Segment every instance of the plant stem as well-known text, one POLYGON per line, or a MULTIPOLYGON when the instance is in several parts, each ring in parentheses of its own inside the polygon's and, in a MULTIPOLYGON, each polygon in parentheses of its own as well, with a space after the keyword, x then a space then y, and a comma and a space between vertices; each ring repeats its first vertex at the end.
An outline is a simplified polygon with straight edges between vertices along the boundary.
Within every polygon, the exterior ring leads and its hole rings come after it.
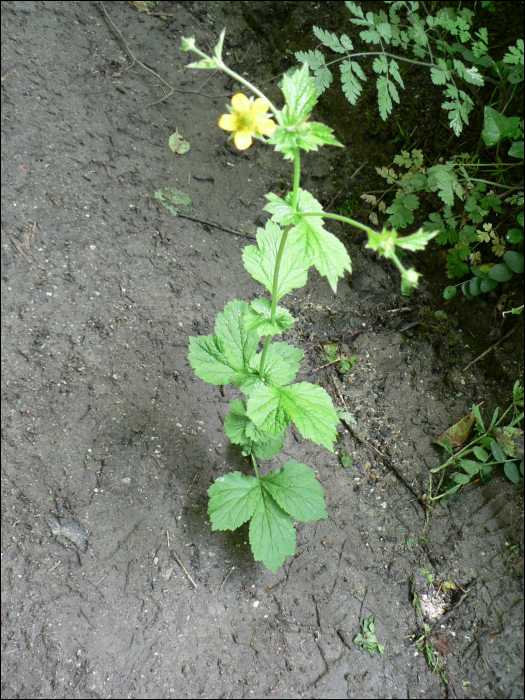
POLYGON ((318 216, 335 219, 354 226, 366 232, 371 231, 370 227, 355 220, 343 216, 337 215, 323 211, 321 212, 295 212, 294 216, 318 216))
POLYGON ((256 475, 258 481, 260 481, 260 478, 256 461, 254 456, 253 453, 251 455, 252 461, 256 475))
POLYGON ((228 68, 223 62, 219 67, 222 71, 234 78, 239 82, 249 88, 253 92, 260 97, 266 101, 269 105, 276 118, 280 115, 280 111, 273 104, 261 91, 244 78, 239 75, 234 71, 228 68))
MULTIPOLYGON (((284 229, 276 258, 273 281, 272 290, 271 317, 271 322, 275 323, 280 266, 288 234, 292 224, 288 224, 284 229)), ((295 211, 297 203, 300 178, 300 154, 298 148, 294 155, 294 180, 292 198, 292 206, 295 211)), ((269 334, 265 340, 265 344, 261 355, 261 359, 259 369, 259 376, 262 377, 264 372, 264 364, 268 348, 270 344, 271 337, 269 334)))

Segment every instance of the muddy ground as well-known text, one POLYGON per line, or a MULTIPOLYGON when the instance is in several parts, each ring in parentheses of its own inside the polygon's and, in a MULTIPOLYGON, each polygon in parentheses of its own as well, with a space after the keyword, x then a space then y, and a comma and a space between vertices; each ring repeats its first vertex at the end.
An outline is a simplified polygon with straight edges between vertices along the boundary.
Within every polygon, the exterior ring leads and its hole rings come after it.
MULTIPOLYGON (((288 339, 306 350, 299 379, 317 381, 357 416, 353 432, 342 425, 335 456, 289 430, 283 454, 262 469, 276 468, 291 458, 313 466, 325 491, 329 520, 297 525, 297 550, 274 575, 252 558, 245 527, 233 533, 211 532, 206 513, 208 486, 231 469, 250 470, 238 447, 231 446, 221 426, 236 389, 213 387, 195 378, 187 360, 188 335, 211 333, 217 313, 234 297, 250 301, 262 291, 242 267, 241 251, 265 219, 263 194, 290 180, 291 168, 260 142, 244 154, 236 151, 216 125, 233 86, 223 75, 183 70, 192 57, 179 51, 180 35, 195 35, 200 46, 213 45, 222 26, 229 27, 225 53, 234 66, 262 81, 273 76, 266 33, 281 12, 295 11, 298 3, 160 2, 168 19, 139 13, 127 2, 105 2, 104 7, 137 58, 178 90, 165 101, 159 79, 135 63, 97 2, 24 2, 2 2, 2 315, 3 337, 2 382, 2 698, 267 698, 523 698, 523 578, 522 488, 497 475, 490 485, 467 487, 450 511, 437 506, 427 525, 420 498, 428 489, 428 472, 443 457, 431 440, 470 411, 472 401, 504 406, 523 365, 513 346, 503 346, 467 371, 461 371, 473 359, 467 327, 452 315, 444 328, 428 320, 443 306, 439 290, 426 283, 414 297, 400 298, 398 274, 364 250, 361 234, 327 223, 348 247, 355 273, 341 281, 335 298, 325 280, 312 271, 307 286, 282 300, 298 319, 288 339), (423 652, 413 645, 422 632, 410 593, 412 581, 430 599, 446 581, 457 587, 445 600, 430 641, 449 684, 430 670, 423 652), (151 195, 166 186, 183 190, 194 202, 188 214, 239 233, 172 216, 151 195), (318 346, 329 339, 357 360, 344 379, 333 365, 323 369, 318 346), (373 614, 384 654, 368 655, 353 643, 362 622, 373 614), (171 153, 166 143, 176 127, 192 148, 182 156, 171 153), (343 449, 354 455, 354 466, 345 469, 338 460, 343 449), (261 5, 274 7, 267 17, 255 16, 261 5), (430 591, 420 569, 434 577, 430 591)), ((332 178, 336 148, 305 156, 302 185, 326 202, 338 189, 332 178)), ((370 153, 360 132, 347 148, 355 167, 370 153)), ((479 337, 475 341, 485 350, 492 341, 479 337)))

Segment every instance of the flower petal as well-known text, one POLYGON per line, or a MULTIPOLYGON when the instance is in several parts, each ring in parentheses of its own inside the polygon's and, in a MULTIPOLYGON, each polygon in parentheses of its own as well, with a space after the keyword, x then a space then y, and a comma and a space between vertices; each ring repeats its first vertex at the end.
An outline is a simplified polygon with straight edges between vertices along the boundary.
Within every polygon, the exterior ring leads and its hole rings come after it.
POLYGON ((223 114, 218 122, 218 126, 222 129, 228 131, 235 131, 237 127, 237 116, 232 114, 223 114))
POLYGON ((237 112, 242 112, 249 111, 251 106, 249 99, 245 95, 241 93, 237 93, 232 97, 231 102, 232 108, 237 112))
POLYGON ((252 112, 256 115, 260 115, 264 114, 269 111, 270 106, 267 101, 262 98, 257 98, 254 102, 252 106, 252 112))
POLYGON ((273 134, 276 128, 276 123, 272 120, 267 118, 263 118, 259 117, 256 123, 256 131, 260 134, 266 136, 273 134))
POLYGON ((245 150, 252 145, 252 139, 251 135, 249 131, 238 131, 234 137, 234 144, 238 150, 245 150))

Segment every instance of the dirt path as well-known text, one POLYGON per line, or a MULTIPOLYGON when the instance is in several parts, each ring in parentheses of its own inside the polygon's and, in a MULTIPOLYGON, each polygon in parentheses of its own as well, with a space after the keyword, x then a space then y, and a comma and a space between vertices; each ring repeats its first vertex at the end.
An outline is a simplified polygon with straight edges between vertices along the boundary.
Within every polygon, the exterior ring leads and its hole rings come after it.
MULTIPOLYGON (((440 462, 432 440, 491 391, 478 366, 461 373, 471 357, 459 332, 438 343, 415 326, 420 308, 433 304, 428 293, 403 300, 393 271, 365 254, 359 234, 344 234, 356 274, 340 283, 338 298, 313 271, 306 287, 282 301, 300 317, 290 338, 307 351, 300 378, 319 382, 357 417, 356 432, 374 447, 368 447, 343 427, 337 451, 348 450, 356 461, 345 470, 335 456, 289 432, 282 458, 303 461, 316 469, 325 494, 330 519, 297 526, 297 552, 275 576, 252 559, 245 528, 232 533, 212 533, 206 515, 208 486, 223 472, 249 467, 221 428, 235 389, 212 387, 196 379, 187 361, 188 336, 211 332, 216 314, 233 298, 251 300, 261 291, 241 265, 246 238, 170 214, 152 194, 170 186, 187 193, 193 203, 190 215, 252 237, 263 220, 263 194, 290 178, 290 166, 263 144, 239 154, 216 126, 232 85, 223 75, 184 71, 188 56, 179 51, 181 33, 211 44, 224 24, 229 28, 227 50, 238 62, 250 48, 249 68, 265 78, 264 48, 242 22, 241 3, 160 2, 169 20, 137 13, 127 2, 106 2, 105 8, 138 58, 179 90, 220 96, 212 99, 178 92, 165 101, 159 79, 132 61, 96 2, 2 2, 2 184, 2 303, 4 351, 2 365, 2 698, 286 697, 347 698, 523 697, 523 594, 515 546, 523 554, 521 489, 498 477, 487 487, 472 486, 452 511, 440 510, 427 524, 418 498, 428 490, 428 470, 440 462), (413 579, 420 595, 440 606, 444 581, 457 585, 445 600, 453 610, 436 627, 431 642, 444 661, 448 688, 413 644, 422 633, 409 590, 413 579), (323 363, 315 346, 329 339, 357 360, 342 384, 334 366, 313 373, 323 363), (364 619, 374 615, 383 655, 362 653, 353 642, 364 619), (166 144, 175 127, 192 146, 186 154, 174 155, 166 144), (454 362, 443 361, 444 343, 452 343, 454 362), (434 576, 430 587, 420 569, 434 576)), ((329 187, 329 153, 305 158, 305 187, 329 187)))

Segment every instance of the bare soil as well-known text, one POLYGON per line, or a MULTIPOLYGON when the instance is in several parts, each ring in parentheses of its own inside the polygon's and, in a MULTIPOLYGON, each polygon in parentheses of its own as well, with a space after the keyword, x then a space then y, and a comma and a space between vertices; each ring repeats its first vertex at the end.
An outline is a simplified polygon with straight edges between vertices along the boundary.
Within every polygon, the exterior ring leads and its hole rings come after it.
MULTIPOLYGON (((513 345, 502 346, 464 372, 472 358, 471 340, 459 315, 438 323, 433 312, 443 306, 439 290, 427 283, 411 298, 400 297, 397 272, 364 249, 361 234, 327 223, 348 247, 355 273, 339 283, 338 295, 312 270, 307 286, 282 300, 298 319, 287 339, 306 350, 299 379, 318 382, 358 420, 354 426, 341 426, 335 455, 289 431, 283 453, 263 473, 293 459, 313 466, 324 489, 329 520, 297 525, 297 551, 274 576, 252 557, 244 527, 233 533, 211 532, 206 512, 208 487, 219 476, 235 469, 251 472, 238 447, 230 445, 221 427, 236 389, 210 386, 195 378, 187 360, 188 336, 212 332, 216 315, 234 297, 250 301, 262 291, 243 268, 241 252, 266 219, 264 194, 290 181, 290 165, 262 143, 240 154, 216 125, 234 86, 226 76, 184 69, 193 58, 179 51, 180 36, 195 36, 199 46, 214 45, 221 27, 228 26, 225 54, 235 68, 262 82, 276 74, 271 41, 302 4, 313 11, 313 3, 159 2, 168 19, 139 12, 127 2, 2 2, 2 327, 2 697, 7 698, 516 698, 523 697, 523 481, 515 486, 498 474, 489 485, 469 485, 449 510, 437 506, 426 523, 422 497, 428 490, 428 472, 443 456, 432 440, 469 412, 473 402, 505 406, 524 362, 513 345), (413 606, 413 588, 428 601, 431 644, 448 682, 430 669, 423 652, 414 645, 423 626, 413 606), (184 191, 193 202, 189 215, 222 228, 171 215, 152 194, 169 186, 184 191), (368 655, 353 643, 364 619, 374 615, 383 654, 368 655), (357 361, 343 378, 335 364, 322 369, 321 346, 329 340, 357 361), (192 148, 182 156, 172 153, 166 144, 176 127, 192 148), (177 89, 167 100, 168 88, 131 58, 122 37, 136 57, 177 89), (340 464, 343 449, 355 458, 351 468, 340 464)), ((344 158, 356 167, 373 153, 362 128, 342 154, 334 148, 305 156, 302 185, 326 203, 340 190, 333 177, 344 158)), ((379 156, 361 172, 367 185, 385 153, 375 146, 379 156)), ((478 337, 474 340, 484 350, 496 340, 478 337)), ((510 329, 499 325, 495 339, 510 329)))

